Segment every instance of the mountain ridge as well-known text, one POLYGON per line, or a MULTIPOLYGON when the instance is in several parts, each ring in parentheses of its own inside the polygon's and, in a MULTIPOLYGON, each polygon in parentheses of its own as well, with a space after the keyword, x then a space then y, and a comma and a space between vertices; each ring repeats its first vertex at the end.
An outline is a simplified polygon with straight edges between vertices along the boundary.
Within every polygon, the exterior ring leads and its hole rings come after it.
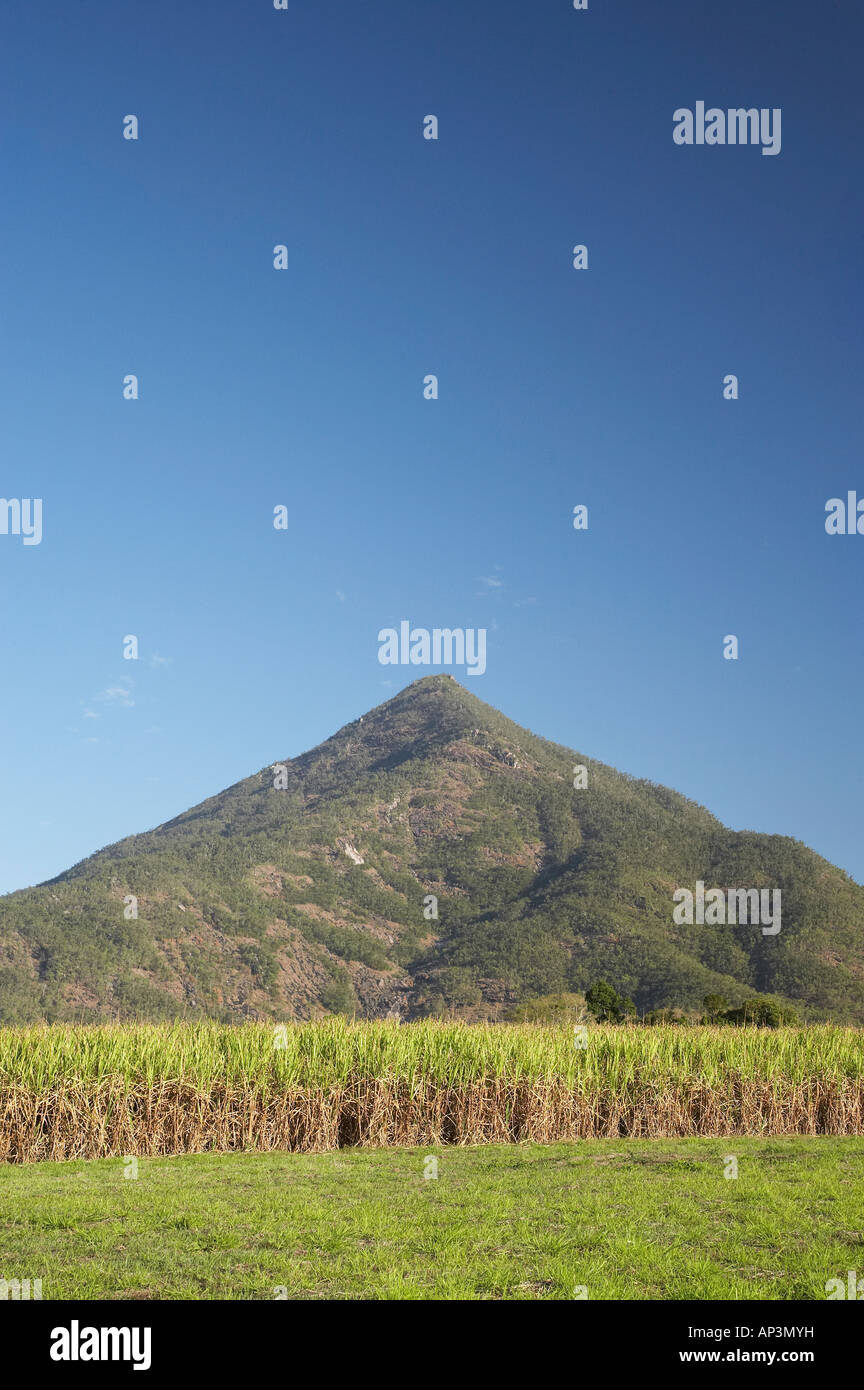
POLYGON ((705 993, 721 993, 734 1005, 756 990, 797 1004, 807 1016, 864 1023, 864 889, 797 839, 728 829, 706 809, 670 788, 633 777, 526 730, 444 674, 423 677, 295 759, 269 765, 147 832, 126 836, 40 885, 0 898, 0 1022, 81 1018, 305 1018, 346 1011, 368 1016, 448 1013, 469 1019, 501 1016, 511 1005, 558 990, 581 990, 601 976, 634 998, 640 1008, 697 1007, 705 993), (703 880, 707 887, 781 888, 784 928, 770 941, 751 926, 680 928, 672 922, 672 893, 703 880), (587 770, 587 787, 573 788, 575 767, 587 770))

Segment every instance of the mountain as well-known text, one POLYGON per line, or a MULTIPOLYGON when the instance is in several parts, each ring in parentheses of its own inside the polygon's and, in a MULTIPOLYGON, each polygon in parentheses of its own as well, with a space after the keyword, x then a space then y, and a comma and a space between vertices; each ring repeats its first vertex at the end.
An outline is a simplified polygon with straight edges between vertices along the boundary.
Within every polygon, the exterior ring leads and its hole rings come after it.
POLYGON ((258 772, 156 829, 109 846, 48 883, 0 898, 0 1021, 195 1018, 313 1018, 334 1011, 407 1017, 444 1010, 469 1019, 495 1018, 514 1003, 606 979, 645 1008, 698 1007, 706 993, 720 993, 733 1005, 757 991, 795 1002, 805 1017, 864 1023, 864 888, 795 839, 728 830, 706 810, 672 790, 621 773, 522 729, 443 674, 421 679, 309 752, 258 772), (672 894, 701 880, 710 886, 782 889, 782 930, 772 937, 755 926, 675 926, 672 894), (587 787, 574 789, 574 765, 587 767, 587 787))

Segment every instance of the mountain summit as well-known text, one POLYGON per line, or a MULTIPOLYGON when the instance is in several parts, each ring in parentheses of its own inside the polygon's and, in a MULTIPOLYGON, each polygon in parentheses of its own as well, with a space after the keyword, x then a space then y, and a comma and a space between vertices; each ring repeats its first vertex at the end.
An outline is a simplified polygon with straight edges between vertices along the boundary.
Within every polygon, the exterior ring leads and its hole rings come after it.
POLYGON ((636 780, 521 728, 444 674, 418 680, 305 755, 272 764, 154 830, 119 841, 46 884, 0 898, 0 1022, 111 1018, 313 1018, 332 1011, 373 1017, 448 1012, 470 1019, 498 1018, 514 1003, 606 979, 645 1008, 696 1007, 712 992, 735 1004, 757 991, 796 1002, 806 1016, 864 1023, 864 889, 802 844, 785 837, 730 831, 697 804, 662 786, 636 780), (756 925, 675 925, 672 894, 701 883, 706 887, 782 890, 782 931, 765 936, 756 925))

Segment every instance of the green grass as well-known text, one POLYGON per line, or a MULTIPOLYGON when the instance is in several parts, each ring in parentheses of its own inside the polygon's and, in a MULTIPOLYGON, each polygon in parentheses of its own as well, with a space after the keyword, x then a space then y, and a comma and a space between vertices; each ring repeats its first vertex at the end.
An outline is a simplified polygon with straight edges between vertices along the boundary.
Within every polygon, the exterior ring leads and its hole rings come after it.
POLYGON ((824 1300, 826 1280, 864 1269, 864 1140, 822 1137, 790 1139, 687 1139, 438 1149, 438 1180, 423 1179, 425 1150, 346 1150, 325 1154, 240 1153, 138 1161, 138 1179, 124 1179, 124 1162, 115 1160, 0 1167, 0 1207, 4 1214, 0 1278, 42 1278, 44 1299, 273 1299, 281 1285, 290 1299, 572 1299, 577 1286, 586 1286, 589 1299, 659 1299, 824 1300), (738 1179, 723 1177, 728 1154, 738 1156, 738 1179))

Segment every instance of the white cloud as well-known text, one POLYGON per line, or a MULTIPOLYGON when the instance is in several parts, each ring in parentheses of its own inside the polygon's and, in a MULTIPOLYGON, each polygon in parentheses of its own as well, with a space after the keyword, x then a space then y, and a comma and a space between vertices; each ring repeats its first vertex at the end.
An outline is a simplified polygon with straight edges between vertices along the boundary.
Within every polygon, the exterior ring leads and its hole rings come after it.
POLYGON ((124 678, 119 682, 108 687, 94 698, 98 701, 112 703, 118 703, 125 707, 133 707, 135 702, 131 697, 131 690, 134 683, 131 678, 124 678))

